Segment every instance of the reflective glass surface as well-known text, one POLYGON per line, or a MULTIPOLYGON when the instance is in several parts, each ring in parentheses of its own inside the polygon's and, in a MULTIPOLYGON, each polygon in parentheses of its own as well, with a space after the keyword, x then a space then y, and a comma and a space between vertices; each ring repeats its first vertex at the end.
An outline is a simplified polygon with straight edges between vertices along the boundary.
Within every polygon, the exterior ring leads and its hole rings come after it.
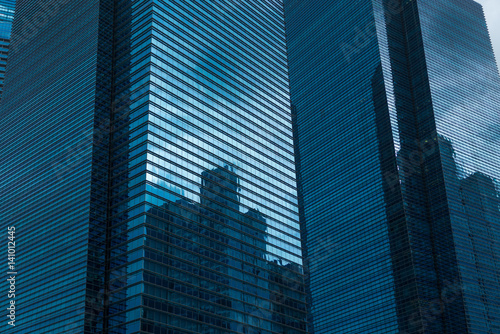
POLYGON ((311 298, 311 319, 315 333, 494 333, 499 331, 499 184, 499 78, 481 6, 472 0, 446 1, 419 0, 415 1, 291 1, 285 1, 292 102, 294 106, 298 144, 304 238, 311 298))
POLYGON ((207 1, 134 2, 122 1, 117 14, 116 91, 115 130, 112 140, 112 198, 109 281, 111 290, 108 322, 111 333, 181 333, 303 333, 305 329, 305 293, 303 283, 292 132, 287 74, 282 3, 275 1, 207 1))
MULTIPOLYGON (((420 0, 418 7, 437 135, 438 135, 445 194, 448 205, 450 228, 455 249, 459 280, 463 288, 463 310, 467 318, 463 329, 456 326, 456 317, 452 314, 446 314, 445 325, 457 332, 467 329, 467 333, 492 333, 500 331, 500 100, 500 78, 481 6, 474 1, 469 0, 453 1, 449 0, 437 2, 420 0)), ((448 273, 440 273, 442 277, 448 273)))
POLYGON ((15 0, 1 0, 0 3, 0 100, 3 86, 5 74, 7 57, 8 53, 12 24, 15 8, 15 0))
MULTIPOLYGON (((109 94, 110 84, 105 82, 110 73, 109 55, 111 29, 100 29, 109 22, 110 9, 94 1, 61 1, 50 2, 28 1, 18 2, 12 30, 8 73, 0 110, 0 172, 3 176, 0 181, 0 219, 2 231, 8 226, 16 227, 16 267, 18 274, 16 278, 16 327, 1 322, 0 332, 14 333, 90 333, 92 323, 88 320, 94 313, 87 305, 94 292, 102 287, 104 282, 104 245, 106 206, 107 162, 108 146, 102 129, 104 106, 110 106, 109 94)), ((6 295, 2 295, 2 304, 8 303, 6 295)), ((95 326, 93 333, 102 330, 102 326, 95 326)))
POLYGON ((305 241, 304 249, 311 295, 310 308, 314 333, 396 333, 398 328, 395 304, 393 268, 391 264, 391 249, 384 198, 383 183, 377 132, 377 112, 388 114, 382 67, 382 58, 377 33, 384 14, 381 2, 304 0, 300 1, 285 1, 285 12, 292 102, 296 113, 296 137, 300 156, 300 172, 305 241))
POLYGON ((19 324, 13 331, 17 333, 287 333, 306 333, 306 313, 291 113, 290 108, 283 11, 281 1, 114 1, 80 2, 59 1, 57 8, 39 7, 35 0, 19 4, 13 30, 13 47, 6 89, 0 112, 2 172, 2 199, 1 210, 2 226, 14 221, 23 253, 18 259, 23 271, 19 278, 19 324), (35 20, 40 27, 29 34, 26 29, 35 20), (42 11, 49 10, 47 22, 38 22, 42 11))

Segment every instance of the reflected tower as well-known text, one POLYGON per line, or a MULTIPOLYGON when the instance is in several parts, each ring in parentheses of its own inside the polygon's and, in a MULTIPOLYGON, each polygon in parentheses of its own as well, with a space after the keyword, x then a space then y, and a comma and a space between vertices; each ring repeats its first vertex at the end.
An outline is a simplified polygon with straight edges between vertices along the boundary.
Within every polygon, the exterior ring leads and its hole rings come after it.
MULTIPOLYGON (((268 261, 266 219, 255 208, 242 213, 239 198, 239 179, 234 171, 226 166, 201 172, 200 203, 195 203, 182 199, 167 203, 158 208, 153 208, 148 212, 145 233, 145 244, 148 248, 145 261, 146 275, 145 291, 148 297, 144 297, 145 319, 162 317, 162 321, 172 326, 198 333, 220 333, 223 327, 227 332, 254 333, 264 330, 282 333, 300 333, 305 330, 305 299, 303 279, 300 266, 278 265, 276 261, 268 261), (291 281, 276 280, 276 271, 282 276, 294 277, 291 281), (158 265, 158 260, 166 265, 158 265)), ((158 327, 151 321, 151 326, 158 327)))
POLYGON ((305 1, 284 0, 292 102, 296 111, 295 126, 301 186, 304 252, 309 261, 309 279, 311 321, 314 333, 494 333, 500 331, 500 282, 498 278, 498 196, 500 176, 500 79, 481 5, 471 0, 427 0, 305 1))

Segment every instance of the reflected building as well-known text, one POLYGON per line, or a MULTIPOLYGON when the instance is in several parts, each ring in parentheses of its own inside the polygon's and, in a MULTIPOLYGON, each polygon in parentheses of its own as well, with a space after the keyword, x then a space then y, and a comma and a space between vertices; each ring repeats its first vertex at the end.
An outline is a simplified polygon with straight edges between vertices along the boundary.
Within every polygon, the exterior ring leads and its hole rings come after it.
POLYGON ((142 333, 305 333, 302 255, 282 1, 83 1, 55 1, 17 0, 9 65, 0 111, 0 174, 9 176, 0 179, 0 213, 2 228, 14 223, 23 247, 17 263, 24 271, 18 283, 19 322, 14 329, 0 323, 0 332, 20 333, 115 334, 142 333))
MULTIPOLYGON (((463 303, 464 312, 473 312, 473 316, 469 316, 475 323, 469 326, 476 332, 492 328, 497 329, 500 311, 500 294, 499 288, 500 280, 500 235, 498 227, 500 226, 500 189, 496 180, 492 177, 482 172, 465 173, 456 162, 457 155, 450 138, 439 137, 443 164, 449 167, 444 170, 444 176, 447 181, 447 189, 453 196, 450 204, 451 210, 450 220, 452 231, 451 235, 456 249, 456 260, 452 263, 459 267, 457 271, 462 279, 463 295, 459 302, 463 303)), ((450 273, 443 271, 442 276, 446 277, 450 273)), ((452 241, 447 241, 450 245, 452 241)))
POLYGON ((500 188, 500 79, 481 5, 472 0, 360 1, 284 1, 292 101, 294 105, 301 201, 301 211, 305 257, 309 259, 310 321, 313 333, 494 333, 500 331, 500 308, 498 195, 500 188))
POLYGON ((200 204, 181 199, 149 210, 146 219, 145 243, 146 253, 144 266, 145 272, 144 323, 148 331, 153 333, 175 328, 200 333, 304 333, 306 324, 305 291, 301 267, 268 260, 266 248, 266 220, 257 210, 251 209, 245 213, 241 212, 238 199, 239 185, 236 173, 225 167, 202 172, 202 183, 200 191, 200 204))
POLYGON ((275 322, 283 324, 279 331, 284 334, 298 333, 302 330, 306 330, 306 320, 305 316, 307 311, 305 303, 301 302, 303 293, 307 290, 303 284, 303 277, 299 274, 302 269, 295 264, 289 263, 285 265, 279 261, 275 260, 267 264, 270 271, 269 278, 271 282, 269 288, 271 295, 271 309, 272 315, 271 319, 275 322))

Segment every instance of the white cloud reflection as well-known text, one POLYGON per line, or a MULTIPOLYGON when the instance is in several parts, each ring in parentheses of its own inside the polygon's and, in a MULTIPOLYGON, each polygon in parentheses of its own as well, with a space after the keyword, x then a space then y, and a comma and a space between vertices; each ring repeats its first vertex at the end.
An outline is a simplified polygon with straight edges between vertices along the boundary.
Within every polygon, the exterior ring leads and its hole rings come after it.
POLYGON ((498 66, 500 59, 500 0, 475 0, 479 3, 484 6, 483 7, 485 13, 486 19, 494 50, 498 66))

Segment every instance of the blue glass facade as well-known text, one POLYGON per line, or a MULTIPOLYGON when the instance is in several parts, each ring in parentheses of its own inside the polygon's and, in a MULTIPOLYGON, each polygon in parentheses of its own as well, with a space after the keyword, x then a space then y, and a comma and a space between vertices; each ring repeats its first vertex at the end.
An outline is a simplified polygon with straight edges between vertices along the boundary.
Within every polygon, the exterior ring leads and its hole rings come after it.
POLYGON ((383 183, 378 151, 374 96, 385 101, 379 91, 380 79, 384 85, 381 69, 381 57, 378 41, 374 34, 376 20, 384 19, 375 16, 372 1, 285 1, 292 103, 296 109, 297 143, 300 154, 300 170, 305 230, 305 257, 308 261, 312 321, 315 333, 396 333, 398 328, 394 292, 394 279, 383 193, 383 183), (358 31, 371 34, 359 42, 359 52, 341 43, 356 40, 358 31), (375 79, 377 87, 372 87, 375 79))
MULTIPOLYGON (((468 333, 492 333, 500 331, 500 150, 500 79, 481 6, 473 1, 448 1, 436 3, 431 1, 420 1, 417 8, 429 81, 429 87, 437 135, 442 139, 439 146, 442 170, 436 168, 433 173, 441 173, 448 205, 448 217, 453 244, 455 248, 458 277, 463 288, 462 302, 466 318, 465 325, 468 333), (458 58, 455 50, 460 50, 458 58)), ((463 330, 456 327, 456 319, 453 314, 446 313, 445 325, 447 329, 463 330)), ((446 277, 449 272, 439 272, 440 277, 446 277)), ((441 232, 444 224, 436 227, 441 232)))
POLYGON ((18 325, 7 330, 16 333, 306 333, 306 308, 287 68, 283 8, 281 1, 114 1, 58 1, 56 7, 39 6, 38 1, 25 1, 18 5, 13 31, 13 48, 0 115, 2 167, 2 204, 0 213, 3 226, 15 224, 19 238, 18 325), (37 30, 26 29, 35 21, 37 30))
POLYGON ((112 140, 113 165, 111 229, 109 331, 114 332, 171 332, 178 328, 190 333, 277 332, 301 333, 305 330, 304 290, 301 281, 301 259, 290 108, 289 103, 282 5, 278 2, 181 2, 144 2, 118 7, 118 35, 124 39, 117 42, 115 85, 120 101, 128 101, 118 114, 121 128, 112 140))
POLYGON ((0 100, 5 76, 7 58, 9 47, 12 24, 13 19, 15 10, 15 0, 2 0, 0 3, 0 100))
POLYGON ((285 1, 292 102, 294 106, 301 187, 301 209, 310 294, 311 321, 314 333, 493 333, 499 332, 499 192, 498 157, 500 81, 481 6, 471 0, 449 1, 295 1, 285 1))
MULTIPOLYGON (((8 73, 0 110, 1 199, 0 220, 3 231, 8 226, 16 226, 17 269, 16 286, 16 326, 12 327, 5 322, 0 323, 1 332, 24 333, 80 333, 87 329, 91 313, 87 305, 92 292, 103 286, 106 203, 107 143, 100 131, 105 105, 110 105, 109 93, 110 85, 104 81, 109 77, 110 34, 101 34, 111 11, 98 1, 65 1, 61 0, 51 2, 27 1, 17 2, 16 17, 13 23, 8 73)), ((2 295, 2 305, 8 303, 6 295, 2 295)))

